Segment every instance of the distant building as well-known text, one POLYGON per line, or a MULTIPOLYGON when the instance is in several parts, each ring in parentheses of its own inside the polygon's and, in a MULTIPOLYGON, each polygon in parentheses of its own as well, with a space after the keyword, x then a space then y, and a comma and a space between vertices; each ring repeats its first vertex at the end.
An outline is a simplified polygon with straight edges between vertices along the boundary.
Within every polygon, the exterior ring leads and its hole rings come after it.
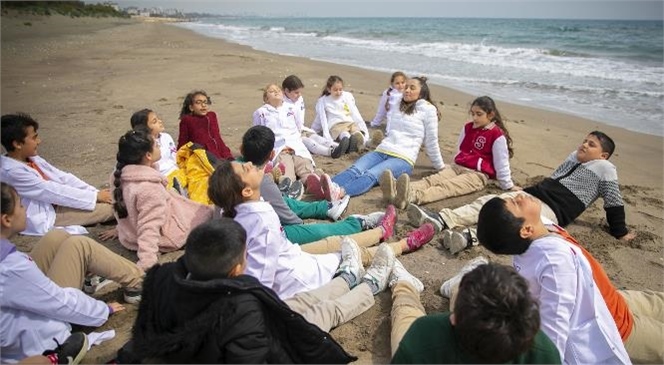
POLYGON ((116 11, 120 11, 120 8, 118 4, 113 2, 108 2, 108 1, 101 4, 108 6, 112 8, 116 11))

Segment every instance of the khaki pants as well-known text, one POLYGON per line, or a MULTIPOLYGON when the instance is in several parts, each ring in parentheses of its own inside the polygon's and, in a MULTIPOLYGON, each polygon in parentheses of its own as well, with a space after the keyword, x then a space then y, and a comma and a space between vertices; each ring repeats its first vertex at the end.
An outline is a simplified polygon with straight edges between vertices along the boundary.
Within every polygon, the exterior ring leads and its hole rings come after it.
POLYGON ((314 167, 312 161, 292 153, 286 152, 281 152, 278 157, 277 161, 282 162, 285 166, 285 172, 284 176, 289 177, 293 181, 299 178, 303 181, 306 181, 307 176, 314 172, 314 167))
POLYGON ((353 134, 362 132, 358 126, 353 122, 339 122, 332 126, 329 131, 331 136, 332 136, 333 140, 337 140, 342 132, 347 132, 352 135, 353 134))
POLYGON ((619 293, 623 295, 634 319, 632 330, 625 343, 625 347, 632 362, 637 363, 656 363, 660 364, 664 363, 664 292, 644 291, 620 290, 619 293))
POLYGON ((369 286, 365 283, 360 284, 351 290, 344 279, 337 277, 327 284, 317 289, 311 291, 298 294, 284 302, 293 310, 300 314, 308 321, 326 332, 339 325, 347 322, 369 309, 374 303, 374 297, 369 286))
POLYGON ((63 226, 76 225, 87 226, 105 222, 114 219, 112 204, 102 203, 96 203, 94 211, 89 211, 60 206, 56 206, 55 211, 56 213, 55 226, 63 226))
MULTIPOLYGON (((376 228, 369 230, 347 236, 352 239, 358 244, 362 258, 362 262, 365 267, 370 265, 376 252, 379 247, 370 247, 379 243, 383 233, 382 228, 376 228)), ((312 254, 324 254, 337 252, 341 252, 341 243, 344 236, 331 236, 324 239, 306 244, 300 246, 303 251, 312 254)), ((401 241, 389 243, 389 244, 396 256, 400 256, 403 252, 402 251, 401 241)))
POLYGON ((416 204, 424 204, 452 197, 469 194, 484 189, 488 182, 487 176, 483 173, 453 164, 449 167, 441 171, 410 184, 410 197, 412 202, 416 204))
POLYGON ((136 288, 142 285, 144 273, 136 264, 112 252, 104 246, 85 236, 71 235, 63 230, 56 229, 49 232, 40 239, 30 254, 32 259, 42 272, 60 287, 69 287, 81 289, 87 272, 102 276, 116 282, 124 287, 136 288))
POLYGON ((425 310, 420 301, 420 295, 418 291, 408 283, 403 281, 398 281, 392 289, 392 302, 393 300, 391 315, 391 352, 393 356, 397 350, 400 343, 405 334, 415 320, 425 315, 425 310))

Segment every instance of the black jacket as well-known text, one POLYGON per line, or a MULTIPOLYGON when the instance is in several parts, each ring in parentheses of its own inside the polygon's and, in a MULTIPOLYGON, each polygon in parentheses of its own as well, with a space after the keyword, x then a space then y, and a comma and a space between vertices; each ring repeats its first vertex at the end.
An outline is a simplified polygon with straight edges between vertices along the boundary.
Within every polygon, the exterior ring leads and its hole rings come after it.
POLYGON ((331 336, 291 310, 271 289, 265 287, 253 277, 244 275, 232 278, 198 281, 187 279, 187 271, 182 258, 176 262, 153 266, 148 272, 144 282, 142 298, 133 332, 132 354, 141 360, 171 363, 347 363, 358 359, 348 354, 331 336))

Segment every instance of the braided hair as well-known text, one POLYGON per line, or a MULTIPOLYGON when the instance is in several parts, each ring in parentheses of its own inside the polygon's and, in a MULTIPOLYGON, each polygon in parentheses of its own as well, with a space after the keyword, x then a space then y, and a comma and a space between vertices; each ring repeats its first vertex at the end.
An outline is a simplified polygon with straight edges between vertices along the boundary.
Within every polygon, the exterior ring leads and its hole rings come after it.
POLYGON ((514 154, 513 147, 513 141, 506 127, 502 117, 496 106, 495 102, 491 97, 487 96, 482 96, 477 98, 472 102, 471 107, 476 106, 486 113, 489 114, 493 113, 493 117, 490 122, 493 122, 501 129, 506 139, 508 150, 509 158, 512 158, 514 154))
POLYGON ((122 193, 121 180, 122 169, 127 165, 136 165, 141 163, 146 154, 152 151, 154 146, 154 140, 147 129, 139 126, 134 130, 128 131, 119 139, 118 146, 117 161, 116 168, 114 172, 114 185, 113 196, 114 200, 113 207, 120 219, 126 218, 128 214, 122 193))

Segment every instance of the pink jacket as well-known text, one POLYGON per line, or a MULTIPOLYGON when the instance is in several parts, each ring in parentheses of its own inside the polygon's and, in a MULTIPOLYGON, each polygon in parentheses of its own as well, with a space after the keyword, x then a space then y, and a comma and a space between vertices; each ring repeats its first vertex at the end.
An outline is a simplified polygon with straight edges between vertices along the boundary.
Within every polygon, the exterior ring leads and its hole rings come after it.
POLYGON ((192 228, 212 218, 212 208, 192 201, 179 195, 174 191, 166 188, 167 181, 157 169, 142 165, 127 165, 122 169, 121 180, 122 195, 129 215, 122 219, 117 219, 118 223, 117 227, 119 240, 126 248, 136 251, 139 259, 137 265, 145 271, 158 262, 158 252, 167 252, 179 249, 184 245, 187 237, 192 228))

